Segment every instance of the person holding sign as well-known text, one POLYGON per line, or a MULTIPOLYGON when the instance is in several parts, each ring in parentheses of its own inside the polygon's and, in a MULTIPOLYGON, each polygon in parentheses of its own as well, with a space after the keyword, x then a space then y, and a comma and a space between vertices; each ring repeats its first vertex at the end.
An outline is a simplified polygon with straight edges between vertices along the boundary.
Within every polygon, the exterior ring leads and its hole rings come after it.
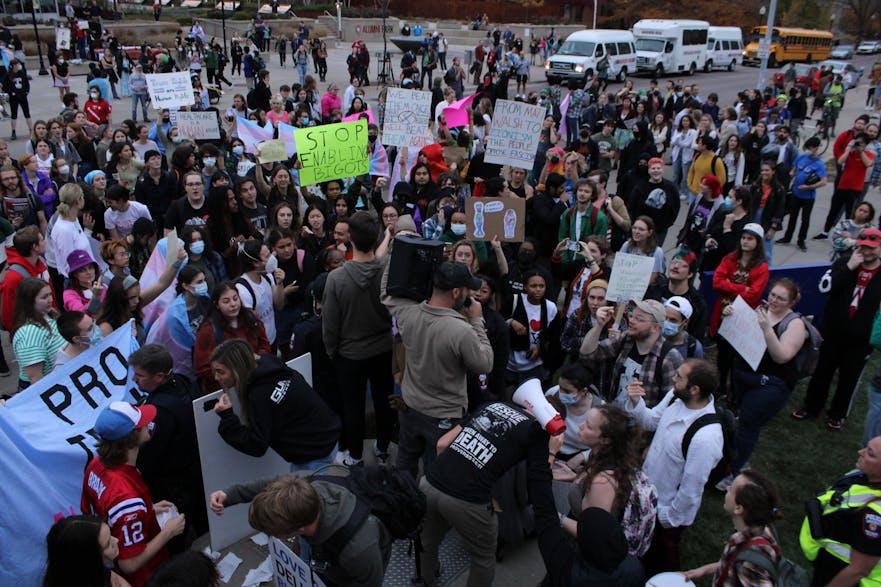
POLYGON ((756 311, 758 323, 761 328, 767 347, 758 368, 754 371, 739 361, 735 364, 733 378, 739 409, 739 415, 736 439, 737 454, 731 465, 731 475, 721 480, 715 487, 720 490, 727 490, 751 455, 757 442, 760 430, 786 405, 799 378, 795 358, 806 341, 807 330, 800 315, 793 312, 793 308, 800 298, 800 289, 795 282, 787 278, 780 278, 771 283, 767 301, 756 311))
POLYGON ((611 333, 605 340, 599 340, 606 326, 614 319, 615 308, 608 306, 599 308, 596 312, 596 321, 583 340, 580 351, 581 360, 594 368, 610 360, 615 360, 611 373, 600 392, 603 398, 622 406, 628 397, 628 386, 639 385, 644 391, 645 404, 652 406, 656 404, 664 392, 673 386, 673 375, 683 360, 678 351, 665 345, 665 340, 661 334, 661 329, 666 317, 664 305, 655 300, 642 300, 628 305, 627 318, 627 329, 624 335, 611 333))
POLYGON ((631 238, 621 247, 620 252, 651 257, 655 259, 649 284, 653 284, 659 276, 666 272, 666 260, 663 250, 658 244, 654 221, 649 216, 639 216, 633 223, 631 230, 631 238))
MULTIPOLYGON (((744 227, 736 250, 725 256, 713 275, 713 289, 719 294, 710 317, 709 336, 715 337, 723 316, 723 309, 731 304, 738 295, 751 307, 757 308, 770 276, 763 248, 764 229, 758 223, 749 223, 744 227)), ((724 394, 727 390, 727 384, 734 357, 734 350, 725 339, 720 336, 716 337, 718 357, 717 362, 720 378, 720 389, 724 394)))

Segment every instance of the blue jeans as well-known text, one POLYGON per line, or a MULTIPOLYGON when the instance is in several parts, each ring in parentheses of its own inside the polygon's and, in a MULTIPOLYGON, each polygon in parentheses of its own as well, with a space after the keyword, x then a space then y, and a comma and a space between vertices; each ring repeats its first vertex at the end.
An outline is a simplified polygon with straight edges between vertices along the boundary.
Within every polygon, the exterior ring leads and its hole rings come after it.
POLYGON ((739 408, 738 426, 736 437, 737 457, 731 465, 733 475, 737 475, 752 454, 758 439, 761 428, 775 416, 786 404, 793 390, 784 380, 778 377, 760 374, 734 369, 734 389, 739 408))
MULTIPOLYGON (((772 265, 772 256, 774 243, 774 239, 768 239, 763 236, 762 241, 767 264, 770 268, 772 265)), ((753 222, 761 224, 761 221, 763 213, 763 209, 759 209, 755 214, 753 222)), ((767 231, 764 232, 767 234, 767 231)))
POLYGON ((305 77, 307 73, 308 63, 297 64, 297 68, 301 87, 305 82, 305 77))
POLYGON ((679 191, 680 194, 691 194, 687 184, 689 169, 690 171, 691 161, 683 161, 681 153, 673 163, 673 169, 674 173, 673 182, 679 191))
POLYGON ((874 437, 881 435, 881 390, 870 383, 868 390, 868 408, 865 421, 865 429, 863 437, 863 444, 864 446, 874 437))
POLYGON ((132 120, 136 121, 137 117, 136 113, 138 104, 140 101, 144 121, 148 120, 147 101, 148 94, 146 92, 142 93, 137 93, 133 92, 131 96, 132 104, 131 108, 132 110, 132 120))
POLYGON ((294 463, 289 463, 291 473, 303 471, 316 471, 325 466, 333 464, 333 463, 338 451, 338 444, 336 444, 332 450, 327 456, 307 462, 298 464, 294 463))

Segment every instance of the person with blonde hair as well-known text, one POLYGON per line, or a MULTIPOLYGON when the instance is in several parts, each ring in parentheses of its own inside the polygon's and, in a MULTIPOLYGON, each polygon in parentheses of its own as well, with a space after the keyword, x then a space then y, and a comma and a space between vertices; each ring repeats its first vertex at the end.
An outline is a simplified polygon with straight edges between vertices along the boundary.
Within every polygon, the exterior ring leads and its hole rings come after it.
MULTIPOLYGON (((89 213, 82 214, 86 229, 80 224, 79 215, 85 204, 84 194, 80 186, 75 183, 63 185, 59 192, 60 202, 57 207, 57 213, 50 222, 47 238, 47 261, 51 268, 53 262, 57 268, 57 273, 64 277, 69 277, 68 256, 75 250, 91 250, 89 237, 94 223, 89 213)), ((56 292, 62 289, 56 285, 56 292)))

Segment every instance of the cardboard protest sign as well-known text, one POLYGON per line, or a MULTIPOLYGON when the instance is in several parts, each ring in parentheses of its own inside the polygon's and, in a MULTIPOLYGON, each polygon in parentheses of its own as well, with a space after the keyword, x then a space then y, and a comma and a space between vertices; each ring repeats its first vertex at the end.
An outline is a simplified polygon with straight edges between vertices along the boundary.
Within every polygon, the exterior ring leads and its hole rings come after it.
POLYGON ((196 140, 220 140, 220 131, 216 113, 211 111, 178 111, 175 116, 176 122, 174 123, 178 128, 181 136, 187 137, 196 140))
POLYGON ((642 300, 649 284, 654 264, 654 257, 650 257, 619 252, 615 256, 614 263, 609 281, 609 286, 605 298, 610 301, 625 302, 632 300, 642 300))
POLYGON ((389 88, 386 103, 386 111, 383 128, 382 144, 420 149, 431 142, 431 135, 427 132, 431 114, 431 92, 406 90, 398 88, 389 88))
POLYGON ((65 50, 69 50, 71 46, 71 32, 69 28, 59 27, 55 27, 56 46, 56 50, 60 51, 65 50))
POLYGON ((284 542, 272 536, 269 541, 269 548, 273 564, 273 571, 277 587, 326 587, 322 580, 312 571, 311 566, 294 553, 284 542))
POLYGON ((467 198, 465 202, 466 221, 467 229, 466 235, 469 240, 480 241, 490 241, 497 235, 501 241, 514 242, 520 242, 524 240, 525 234, 525 200, 518 197, 481 197, 479 198, 467 198))
POLYGON ((288 160, 286 143, 282 140, 275 139, 263 142, 258 145, 259 154, 258 159, 261 164, 271 162, 288 160))
POLYGON ((755 372, 767 348, 767 343, 757 320, 756 312, 738 295, 732 304, 732 313, 723 318, 718 331, 721 336, 726 339, 755 372))
POLYGON ((188 71, 146 75, 148 90, 154 110, 160 110, 164 108, 174 109, 191 106, 195 103, 193 86, 188 71))
POLYGON ((307 185, 369 173, 369 165, 367 121, 362 119, 358 121, 325 125, 296 130, 294 134, 300 160, 302 167, 299 171, 301 185, 307 185))
POLYGON ((546 110, 540 106, 505 100, 497 100, 494 110, 492 124, 486 147, 484 162, 532 169, 535 158, 546 110))

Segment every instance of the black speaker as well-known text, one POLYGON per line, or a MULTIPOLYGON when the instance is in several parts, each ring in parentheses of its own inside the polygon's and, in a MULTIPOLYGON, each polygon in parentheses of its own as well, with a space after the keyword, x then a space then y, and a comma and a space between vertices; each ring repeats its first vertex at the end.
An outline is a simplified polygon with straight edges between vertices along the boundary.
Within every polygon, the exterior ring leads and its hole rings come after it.
POLYGON ((432 292, 434 271, 443 260, 444 243, 438 240, 428 239, 416 236, 400 235, 395 238, 390 263, 389 273, 387 283, 387 293, 392 296, 403 297, 421 302, 429 298, 432 292))

